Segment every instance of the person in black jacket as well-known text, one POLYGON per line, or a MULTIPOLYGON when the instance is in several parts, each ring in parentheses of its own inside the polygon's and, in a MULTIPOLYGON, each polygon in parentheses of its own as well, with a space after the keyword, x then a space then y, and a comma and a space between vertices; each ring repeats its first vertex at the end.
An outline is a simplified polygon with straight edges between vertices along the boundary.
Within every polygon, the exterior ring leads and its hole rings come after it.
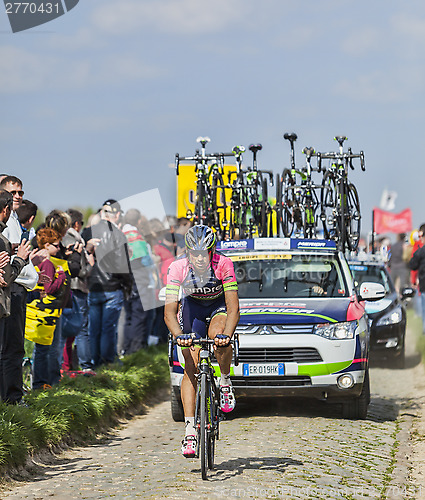
POLYGON ((91 227, 92 238, 99 241, 95 254, 96 261, 88 280, 89 294, 88 298, 89 310, 89 331, 91 350, 93 361, 95 367, 105 363, 113 362, 117 354, 117 330, 119 318, 125 296, 129 296, 132 289, 132 277, 130 271, 130 266, 127 239, 117 225, 121 214, 121 208, 118 202, 112 199, 105 201, 101 210, 101 222, 91 227))
POLYGON ((425 334, 425 224, 422 224, 419 229, 423 246, 416 251, 409 262, 410 269, 414 271, 418 271, 419 290, 421 295, 420 296, 422 313, 423 331, 424 336, 425 334))
POLYGON ((2 400, 8 403, 15 404, 19 404, 23 396, 22 383, 22 360, 24 356, 23 336, 20 343, 19 339, 5 333, 5 318, 11 315, 11 291, 10 286, 19 275, 23 268, 27 264, 30 251, 30 244, 24 239, 18 247, 16 255, 12 262, 9 260, 13 253, 11 242, 1 234, 6 227, 6 224, 10 216, 13 202, 12 195, 6 191, 0 189, 0 266, 1 270, 0 287, 0 395, 2 400), (7 256, 6 262, 3 258, 7 256))

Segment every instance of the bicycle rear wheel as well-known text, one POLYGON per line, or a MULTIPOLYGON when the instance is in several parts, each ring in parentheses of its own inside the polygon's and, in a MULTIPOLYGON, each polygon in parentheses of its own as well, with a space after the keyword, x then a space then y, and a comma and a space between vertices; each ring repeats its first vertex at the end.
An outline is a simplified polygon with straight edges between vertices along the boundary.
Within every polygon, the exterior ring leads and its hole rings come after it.
POLYGON ((201 462, 201 475, 203 480, 207 479, 208 458, 210 445, 207 427, 208 425, 207 397, 207 373, 203 372, 205 373, 201 373, 201 381, 200 404, 200 431, 199 433, 200 441, 199 445, 201 462))
POLYGON ((282 200, 281 204, 282 208, 281 226, 284 237, 291 237, 294 231, 295 225, 294 210, 298 209, 297 208, 297 204, 295 200, 295 196, 293 187, 294 185, 294 181, 292 177, 290 169, 284 169, 281 180, 282 200))
POLYGON ((226 203, 224 188, 224 182, 221 174, 219 172, 212 176, 211 187, 212 201, 211 205, 211 209, 213 224, 217 232, 222 235, 220 239, 223 239, 222 228, 221 224, 223 220, 226 220, 226 212, 227 208, 226 203))
POLYGON ((322 221, 324 234, 324 239, 331 239, 335 240, 337 237, 337 226, 335 217, 336 211, 336 185, 333 176, 328 172, 326 172, 323 178, 321 191, 320 208, 321 212, 320 217, 322 221))
POLYGON ((206 211, 205 206, 206 194, 204 185, 201 180, 197 184, 196 197, 194 213, 195 217, 194 217, 197 224, 204 224, 205 214, 206 211))
POLYGON ((283 214, 282 207, 282 185, 280 179, 280 175, 276 173, 276 203, 275 207, 276 215, 276 225, 277 235, 279 238, 281 229, 282 221, 282 212, 283 214))
POLYGON ((262 190, 261 198, 260 221, 261 227, 260 225, 259 232, 261 237, 268 237, 268 227, 267 220, 268 212, 267 208, 268 202, 268 188, 267 179, 261 179, 261 192, 262 190))
POLYGON ((359 198, 356 187, 352 184, 348 184, 346 188, 346 211, 345 220, 346 240, 347 246, 351 251, 355 251, 358 246, 360 236, 361 216, 359 198))

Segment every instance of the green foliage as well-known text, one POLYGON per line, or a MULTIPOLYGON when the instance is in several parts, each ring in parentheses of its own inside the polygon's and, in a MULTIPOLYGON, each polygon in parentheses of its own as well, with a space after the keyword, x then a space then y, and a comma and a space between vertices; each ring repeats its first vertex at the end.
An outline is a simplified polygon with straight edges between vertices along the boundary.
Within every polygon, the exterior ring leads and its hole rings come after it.
POLYGON ((36 390, 27 395, 25 400, 29 407, 7 405, 0 403, 0 467, 16 466, 24 464, 28 456, 45 447, 57 444, 66 439, 77 440, 93 438, 99 430, 112 423, 115 418, 130 408, 140 404, 147 395, 154 392, 168 381, 169 373, 165 346, 155 346, 138 352, 125 358, 122 363, 107 366, 99 370, 96 376, 79 376, 75 378, 64 377, 59 385, 47 391, 36 390))
POLYGON ((37 229, 39 225, 45 222, 45 218, 46 214, 45 213, 42 209, 38 208, 36 216, 32 224, 33 229, 37 229))

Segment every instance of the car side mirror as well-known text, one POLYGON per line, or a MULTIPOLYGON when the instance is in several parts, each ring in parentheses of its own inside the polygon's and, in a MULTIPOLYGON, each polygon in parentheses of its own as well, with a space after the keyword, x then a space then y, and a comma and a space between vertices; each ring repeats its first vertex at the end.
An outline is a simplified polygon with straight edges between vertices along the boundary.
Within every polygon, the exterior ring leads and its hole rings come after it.
POLYGON ((401 298, 404 299, 413 298, 415 295, 416 294, 416 290, 414 288, 410 287, 406 287, 401 290, 401 298))
POLYGON ((380 300, 380 299, 384 298, 386 293, 383 285, 378 283, 372 282, 363 282, 360 286, 360 295, 359 300, 374 301, 380 300))

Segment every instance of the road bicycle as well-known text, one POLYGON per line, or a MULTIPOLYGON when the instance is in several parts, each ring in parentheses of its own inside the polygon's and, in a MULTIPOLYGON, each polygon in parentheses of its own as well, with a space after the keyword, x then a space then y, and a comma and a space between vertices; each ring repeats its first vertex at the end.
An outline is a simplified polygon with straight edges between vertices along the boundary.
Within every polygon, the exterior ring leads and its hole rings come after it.
POLYGON ((295 148, 294 144, 297 139, 297 134, 293 133, 285 133, 282 137, 290 142, 290 160, 291 168, 283 170, 282 175, 277 174, 276 179, 276 207, 278 232, 279 234, 281 229, 284 237, 291 237, 295 226, 300 231, 302 222, 299 207, 299 192, 291 188, 295 183, 296 168, 295 161, 295 148))
POLYGON ((268 185, 273 186, 274 184, 274 175, 272 171, 262 169, 258 169, 257 162, 257 153, 262 150, 262 144, 252 144, 248 147, 253 156, 252 168, 248 168, 247 178, 249 182, 252 177, 255 187, 253 193, 252 209, 253 211, 253 223, 258 229, 259 236, 273 236, 272 209, 268 197, 268 185))
POLYGON ((351 251, 355 251, 358 246, 360 236, 361 218, 360 203, 357 189, 348 179, 348 167, 354 170, 353 159, 360 159, 361 170, 365 171, 364 155, 363 151, 355 155, 350 148, 344 153, 343 146, 347 136, 337 136, 333 139, 339 143, 339 152, 317 153, 319 168, 324 158, 331 160, 329 168, 324 171, 321 194, 321 206, 322 210, 321 217, 323 224, 325 238, 336 240, 340 249, 344 252, 346 248, 351 251))
POLYGON ((270 184, 274 184, 273 172, 257 168, 257 154, 262 148, 262 144, 250 144, 249 149, 253 155, 253 165, 243 170, 241 155, 246 149, 242 146, 236 146, 233 149, 237 165, 237 171, 230 173, 236 177, 230 187, 232 188, 231 213, 231 223, 230 238, 251 238, 255 236, 273 236, 271 212, 272 214, 272 209, 268 200, 268 175, 270 184))
POLYGON ((314 168, 311 163, 312 159, 316 154, 313 147, 306 147, 302 150, 306 157, 306 163, 303 168, 297 169, 295 163, 295 150, 294 146, 297 136, 295 133, 285 133, 284 138, 290 142, 291 151, 290 156, 291 168, 283 170, 281 177, 277 176, 276 201, 276 207, 278 226, 279 231, 282 230, 284 236, 289 237, 294 234, 297 237, 313 238, 316 237, 317 225, 316 213, 320 205, 320 201, 316 191, 323 189, 322 186, 314 183, 312 179, 312 173, 314 169, 320 172, 321 167, 314 168))
MULTIPOLYGON (((207 338, 205 339, 193 338, 193 345, 200 346, 197 378, 195 417, 195 426, 197 433, 197 445, 196 458, 200 458, 201 464, 201 475, 203 480, 207 479, 207 471, 214 468, 215 446, 215 441, 219 439, 219 424, 222 417, 222 413, 220 407, 220 392, 212 363, 212 359, 214 359, 213 348, 215 344, 214 340, 207 338)), ((236 332, 230 342, 233 346, 233 357, 234 365, 238 366, 239 350, 239 342, 238 335, 236 332)), ((168 349, 169 364, 173 367, 173 357, 174 347, 178 342, 170 335, 168 349)))
POLYGON ((232 155, 228 153, 220 153, 206 154, 206 146, 211 140, 207 137, 198 137, 197 142, 201 144, 201 150, 196 150, 195 156, 181 156, 176 153, 175 160, 176 172, 179 176, 179 166, 182 161, 195 161, 196 184, 194 213, 189 209, 185 215, 195 223, 208 225, 216 228, 219 239, 225 239, 228 230, 227 207, 225 196, 225 189, 229 187, 224 181, 224 158, 232 155))
POLYGON ((211 154, 206 155, 206 146, 210 141, 210 137, 199 137, 195 140, 201 144, 201 151, 197 150, 194 156, 181 156, 176 153, 175 160, 176 172, 179 176, 179 165, 181 161, 195 161, 196 184, 195 203, 194 213, 188 210, 186 216, 195 222, 218 227, 219 214, 218 210, 225 207, 220 205, 218 201, 220 188, 224 190, 223 175, 223 170, 224 162, 223 155, 219 153, 211 154))

